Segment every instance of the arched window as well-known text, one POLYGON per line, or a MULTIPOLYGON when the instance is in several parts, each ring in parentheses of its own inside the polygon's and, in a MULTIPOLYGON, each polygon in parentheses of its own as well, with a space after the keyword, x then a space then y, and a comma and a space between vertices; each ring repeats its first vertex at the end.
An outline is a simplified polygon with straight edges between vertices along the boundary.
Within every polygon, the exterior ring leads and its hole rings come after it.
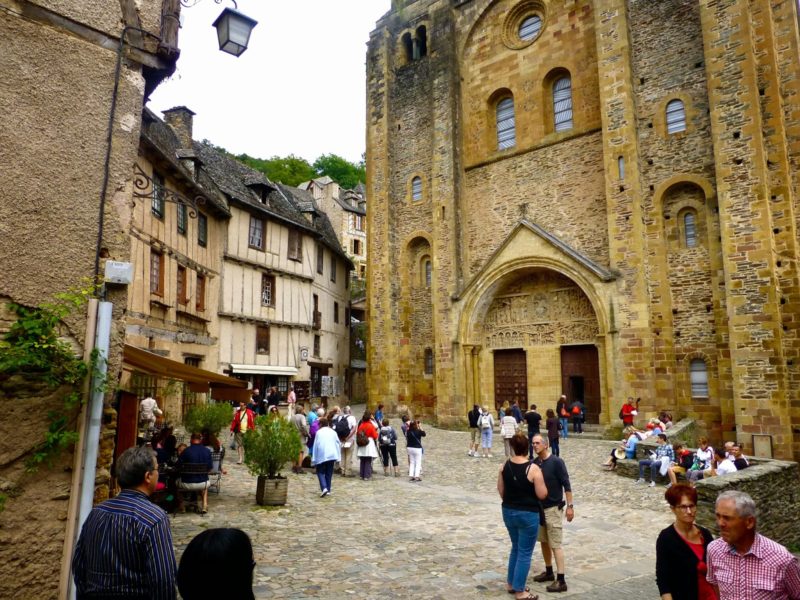
POLYGON ((408 63, 412 62, 413 58, 413 43, 411 34, 408 32, 402 36, 401 40, 404 51, 405 62, 408 63))
POLYGON ((496 109, 497 137, 498 145, 498 150, 504 150, 515 146, 515 127, 514 104, 513 98, 507 97, 498 102, 496 109))
POLYGON ((531 15, 523 20, 519 29, 519 36, 522 41, 529 41, 535 39, 540 33, 542 26, 542 21, 540 16, 536 15, 531 15))
POLYGON ((693 211, 687 211, 684 215, 683 219, 684 223, 684 234, 685 246, 688 248, 696 247, 697 243, 696 216, 693 211))
POLYGON ((434 370, 434 366, 433 353, 432 349, 426 348, 424 352, 424 373, 427 375, 432 375, 434 370))
POLYGON ((667 134, 673 134, 687 130, 686 129, 686 118, 684 105, 683 101, 677 99, 669 101, 666 107, 666 114, 667 134))
POLYGON ((554 82, 553 89, 554 125, 554 130, 557 132, 569 130, 573 128, 573 109, 571 87, 571 79, 568 75, 560 78, 554 82))
POLYGON ((625 178, 625 164, 624 157, 619 155, 618 160, 618 176, 619 180, 624 180, 625 178))
POLYGON ((430 259, 426 258, 423 262, 423 280, 425 287, 431 288, 432 278, 432 264, 430 259))
POLYGON ((420 177, 417 176, 412 179, 411 186, 411 195, 413 201, 421 201, 423 197, 422 188, 422 181, 420 177))
POLYGON ((696 358, 691 360, 690 367, 691 394, 692 398, 703 398, 708 397, 708 376, 706 362, 702 359, 696 358))
POLYGON ((421 26, 417 28, 416 33, 417 56, 415 57, 418 59, 427 56, 427 31, 425 26, 421 26))

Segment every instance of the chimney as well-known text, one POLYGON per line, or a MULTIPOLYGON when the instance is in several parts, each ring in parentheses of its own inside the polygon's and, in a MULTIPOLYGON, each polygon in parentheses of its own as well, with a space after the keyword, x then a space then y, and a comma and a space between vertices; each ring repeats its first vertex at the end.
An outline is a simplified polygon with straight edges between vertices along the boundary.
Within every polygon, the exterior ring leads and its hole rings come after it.
POLYGON ((183 149, 190 149, 193 147, 192 142, 192 132, 194 112, 184 106, 179 106, 164 111, 163 114, 166 122, 173 130, 177 136, 183 149))

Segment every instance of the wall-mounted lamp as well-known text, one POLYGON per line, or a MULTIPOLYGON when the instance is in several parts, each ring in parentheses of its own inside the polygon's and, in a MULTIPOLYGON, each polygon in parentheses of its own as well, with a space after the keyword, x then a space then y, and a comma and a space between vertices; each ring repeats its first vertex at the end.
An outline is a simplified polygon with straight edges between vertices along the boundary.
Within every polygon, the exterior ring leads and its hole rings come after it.
MULTIPOLYGON (((217 31, 220 50, 238 57, 247 49, 250 35, 257 22, 253 19, 239 12, 236 1, 232 0, 235 9, 225 8, 213 24, 217 31)), ((180 0, 182 5, 188 8, 197 4, 201 0, 180 0)), ((214 0, 219 5, 223 0, 214 0)))

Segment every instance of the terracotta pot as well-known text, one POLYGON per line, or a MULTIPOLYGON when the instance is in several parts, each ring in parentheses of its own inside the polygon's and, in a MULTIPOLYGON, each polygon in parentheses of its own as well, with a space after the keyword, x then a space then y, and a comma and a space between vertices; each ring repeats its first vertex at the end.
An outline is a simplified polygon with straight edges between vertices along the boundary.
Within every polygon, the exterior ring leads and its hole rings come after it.
POLYGON ((263 475, 257 477, 257 483, 256 502, 260 505, 276 506, 285 505, 287 500, 288 486, 288 479, 282 477, 271 479, 263 475))

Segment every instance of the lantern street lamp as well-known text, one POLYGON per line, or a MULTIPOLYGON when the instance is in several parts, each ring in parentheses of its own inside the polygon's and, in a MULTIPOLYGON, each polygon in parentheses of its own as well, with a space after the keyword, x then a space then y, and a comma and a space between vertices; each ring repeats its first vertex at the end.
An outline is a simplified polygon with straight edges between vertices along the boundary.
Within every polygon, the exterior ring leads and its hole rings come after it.
MULTIPOLYGON (((217 31, 220 50, 238 57, 247 49, 250 35, 257 22, 253 19, 231 8, 225 8, 213 24, 217 31)), ((234 7, 238 7, 234 1, 234 7)))

